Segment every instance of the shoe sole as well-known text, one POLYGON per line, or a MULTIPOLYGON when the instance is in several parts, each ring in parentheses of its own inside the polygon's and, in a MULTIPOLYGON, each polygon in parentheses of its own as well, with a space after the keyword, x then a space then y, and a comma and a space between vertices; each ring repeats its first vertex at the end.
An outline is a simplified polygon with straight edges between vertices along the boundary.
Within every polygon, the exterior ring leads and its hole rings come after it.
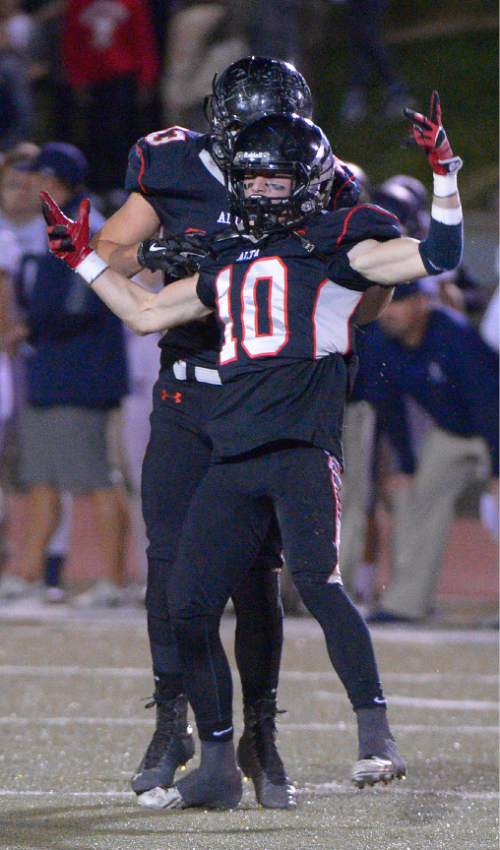
POLYGON ((243 774, 243 780, 245 783, 252 782, 254 789, 257 803, 264 808, 273 809, 293 809, 297 807, 296 790, 293 784, 289 782, 284 785, 276 785, 267 780, 264 773, 259 772, 255 777, 252 773, 250 765, 242 756, 238 745, 236 756, 237 763, 243 774))
POLYGON ((196 808, 225 811, 233 809, 237 807, 241 799, 241 792, 238 797, 231 801, 218 802, 214 801, 198 803, 195 805, 186 804, 177 788, 174 786, 167 789, 160 787, 155 788, 138 796, 138 804, 146 808, 160 810, 176 810, 190 808, 196 808))
POLYGON ((251 774, 246 772, 238 759, 238 763, 243 775, 243 782, 246 783, 252 782, 257 803, 264 808, 273 809, 293 809, 297 807, 296 790, 295 786, 289 782, 284 785, 276 785, 265 779, 260 775, 254 778, 251 774))
POLYGON ((391 761, 377 757, 359 760, 354 766, 351 776, 351 780, 361 791, 367 785, 371 787, 378 783, 388 784, 395 779, 404 780, 406 777, 406 771, 402 768, 396 769, 391 761))

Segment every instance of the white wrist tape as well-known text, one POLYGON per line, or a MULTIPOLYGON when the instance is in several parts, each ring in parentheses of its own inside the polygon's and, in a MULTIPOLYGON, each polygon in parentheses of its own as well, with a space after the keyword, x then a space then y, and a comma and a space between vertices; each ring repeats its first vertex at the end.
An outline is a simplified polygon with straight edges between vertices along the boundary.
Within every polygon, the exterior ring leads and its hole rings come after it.
POLYGON ((75 270, 84 280, 89 286, 110 266, 93 250, 85 259, 76 266, 75 270))
POLYGON ((462 207, 460 206, 452 208, 444 208, 436 204, 432 204, 431 211, 431 216, 433 219, 446 225, 458 225, 462 222, 463 216, 462 207))
POLYGON ((457 172, 444 175, 433 173, 433 195, 436 197, 448 197, 458 192, 457 172))

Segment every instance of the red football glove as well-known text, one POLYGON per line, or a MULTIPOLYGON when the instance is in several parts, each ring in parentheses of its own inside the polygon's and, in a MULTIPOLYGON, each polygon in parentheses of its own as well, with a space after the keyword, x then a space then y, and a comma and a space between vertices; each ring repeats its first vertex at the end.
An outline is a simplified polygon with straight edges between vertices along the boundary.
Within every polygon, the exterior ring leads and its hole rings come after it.
POLYGON ((433 171, 438 174, 444 175, 456 172, 463 166, 462 158, 454 155, 442 124, 440 100, 438 92, 434 90, 431 97, 429 118, 409 108, 403 109, 404 115, 412 122, 410 143, 416 143, 425 153, 433 171))
POLYGON ((88 244, 89 240, 89 220, 90 202, 88 198, 81 200, 76 221, 71 220, 61 210, 49 193, 41 191, 42 210, 47 226, 49 249, 55 256, 64 261, 74 270, 93 250, 88 244))

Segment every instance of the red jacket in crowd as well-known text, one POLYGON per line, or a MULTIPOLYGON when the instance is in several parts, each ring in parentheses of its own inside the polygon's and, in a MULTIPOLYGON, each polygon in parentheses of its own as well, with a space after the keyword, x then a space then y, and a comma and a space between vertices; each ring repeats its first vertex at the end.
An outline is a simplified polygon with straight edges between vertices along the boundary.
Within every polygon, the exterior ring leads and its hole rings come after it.
POLYGON ((71 86, 77 88, 105 82, 119 76, 134 74, 140 87, 150 87, 155 83, 159 73, 159 61, 153 31, 149 3, 145 0, 70 0, 67 8, 63 36, 63 59, 68 80, 71 86))

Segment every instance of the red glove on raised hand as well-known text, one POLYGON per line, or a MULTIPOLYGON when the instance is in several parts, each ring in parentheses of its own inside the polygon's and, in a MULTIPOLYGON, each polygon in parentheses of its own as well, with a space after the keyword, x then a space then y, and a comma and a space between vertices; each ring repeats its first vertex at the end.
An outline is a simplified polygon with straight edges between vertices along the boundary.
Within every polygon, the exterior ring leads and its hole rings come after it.
POLYGON ((403 110, 404 115, 412 122, 410 143, 416 143, 425 153, 433 171, 437 174, 443 175, 455 173, 463 166, 462 158, 454 155, 442 124, 440 100, 438 92, 434 90, 431 97, 429 118, 409 108, 403 110))
POLYGON ((76 221, 69 218, 64 214, 49 193, 41 192, 42 211, 47 224, 47 232, 50 251, 57 257, 66 262, 73 270, 94 250, 88 245, 89 239, 89 220, 90 202, 88 198, 81 200, 76 221))

